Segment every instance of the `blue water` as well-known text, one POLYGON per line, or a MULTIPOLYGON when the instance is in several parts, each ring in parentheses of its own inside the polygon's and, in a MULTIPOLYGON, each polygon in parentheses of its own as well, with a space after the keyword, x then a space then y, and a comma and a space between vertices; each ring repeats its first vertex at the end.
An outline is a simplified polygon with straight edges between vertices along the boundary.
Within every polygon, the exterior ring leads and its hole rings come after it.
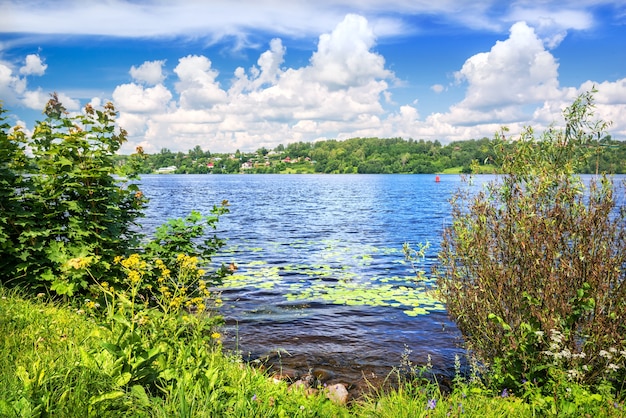
POLYGON ((312 298, 288 300, 285 295, 294 293, 294 286, 302 293, 310 283, 318 290, 348 284, 363 288, 371 285, 414 286, 414 272, 402 254, 403 243, 431 243, 421 267, 427 271, 436 259, 442 230, 449 218, 449 198, 461 181, 459 176, 442 176, 438 184, 433 175, 149 175, 142 177, 141 188, 150 201, 143 223, 148 234, 164 219, 185 216, 193 209, 207 214, 213 205, 225 200, 230 201, 230 213, 220 219, 217 235, 229 239, 224 256, 216 258, 218 262, 234 262, 239 266, 238 275, 251 278, 240 285, 222 289, 227 324, 225 346, 239 350, 246 357, 254 358, 278 350, 285 364, 310 367, 323 365, 360 375, 364 372, 380 374, 391 367, 400 365, 402 355, 410 349, 413 363, 425 364, 430 354, 433 365, 443 370, 452 366, 455 353, 459 353, 459 334, 443 310, 434 306, 426 315, 408 316, 408 306, 371 306, 367 304, 345 304, 312 298))
MULTIPOLYGON (((214 261, 238 264, 237 279, 221 288, 226 322, 224 345, 251 359, 277 352, 281 366, 299 369, 325 367, 333 370, 336 378, 354 382, 365 377, 384 376, 407 356, 415 364, 425 364, 430 356, 435 371, 449 374, 453 369, 455 354, 465 354, 460 348, 460 334, 448 317, 443 306, 427 299, 418 305, 427 311, 413 316, 407 300, 385 300, 374 305, 357 297, 366 289, 375 294, 390 290, 408 293, 413 300, 433 287, 432 279, 417 283, 411 265, 405 261, 402 251, 403 243, 430 243, 424 262, 419 266, 428 273, 436 260, 443 228, 450 222, 449 198, 462 183, 460 175, 442 175, 437 183, 434 175, 149 175, 142 177, 142 189, 150 201, 143 224, 147 234, 167 218, 186 216, 192 209, 208 214, 212 206, 226 200, 230 201, 230 213, 220 219, 217 235, 229 240, 225 251, 214 261), (339 291, 342 297, 331 297, 339 291)), ((492 176, 478 176, 474 187, 478 187, 492 176)))

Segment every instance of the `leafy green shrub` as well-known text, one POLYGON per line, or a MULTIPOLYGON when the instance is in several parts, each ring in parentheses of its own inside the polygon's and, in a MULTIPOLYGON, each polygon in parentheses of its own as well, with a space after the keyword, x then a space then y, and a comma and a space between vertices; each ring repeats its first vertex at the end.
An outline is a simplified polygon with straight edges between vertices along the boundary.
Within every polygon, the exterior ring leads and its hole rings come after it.
POLYGON ((452 225, 445 230, 440 257, 438 281, 449 312, 463 334, 470 348, 491 370, 489 377, 494 385, 522 391, 533 385, 554 398, 565 394, 567 383, 572 381, 597 387, 607 384, 618 390, 623 390, 626 362, 626 210, 616 207, 614 184, 606 174, 592 179, 588 184, 574 174, 601 138, 608 124, 592 120, 593 96, 587 92, 564 111, 566 126, 564 130, 551 128, 537 138, 531 128, 526 129, 517 140, 509 141, 501 133, 498 137, 503 174, 481 192, 460 191, 452 201, 452 225))
POLYGON ((101 111, 87 105, 81 114, 70 116, 54 93, 43 111, 47 118, 36 125, 30 141, 19 128, 7 134, 7 124, 2 125, 2 175, 3 189, 2 202, 3 212, 0 239, 3 243, 2 282, 6 285, 13 285, 70 296, 78 292, 85 292, 93 278, 80 268, 78 260, 87 260, 91 266, 91 274, 96 277, 106 274, 116 275, 112 263, 115 256, 125 254, 139 243, 139 237, 134 228, 145 204, 145 199, 137 187, 114 176, 115 170, 114 155, 126 139, 126 132, 115 128, 115 108, 108 102, 101 111), (28 145, 33 157, 27 160, 24 150, 28 145))

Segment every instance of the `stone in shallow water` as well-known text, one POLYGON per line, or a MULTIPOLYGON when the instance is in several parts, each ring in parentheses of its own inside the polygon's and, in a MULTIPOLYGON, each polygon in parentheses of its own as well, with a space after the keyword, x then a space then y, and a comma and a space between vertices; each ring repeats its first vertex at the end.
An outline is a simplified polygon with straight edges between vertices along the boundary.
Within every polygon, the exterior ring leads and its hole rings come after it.
POLYGON ((299 378, 300 374, 297 370, 284 367, 286 368, 282 368, 274 373, 273 376, 274 379, 285 381, 292 382, 296 381, 299 378))
POLYGON ((325 387, 326 397, 333 402, 339 405, 343 405, 347 404, 349 396, 348 390, 347 390, 346 386, 340 383, 335 384, 325 387))
POLYGON ((322 384, 326 382, 334 377, 334 373, 331 371, 327 369, 321 368, 315 368, 312 373, 319 383, 322 384))

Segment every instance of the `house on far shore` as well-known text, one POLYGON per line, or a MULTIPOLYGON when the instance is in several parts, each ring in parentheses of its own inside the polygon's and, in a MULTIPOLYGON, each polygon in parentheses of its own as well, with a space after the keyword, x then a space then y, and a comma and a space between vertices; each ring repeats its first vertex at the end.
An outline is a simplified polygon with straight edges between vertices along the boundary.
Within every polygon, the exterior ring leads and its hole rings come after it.
POLYGON ((167 174, 174 173, 177 169, 177 167, 175 166, 167 166, 169 167, 165 167, 159 168, 156 172, 156 173, 161 174, 167 174))

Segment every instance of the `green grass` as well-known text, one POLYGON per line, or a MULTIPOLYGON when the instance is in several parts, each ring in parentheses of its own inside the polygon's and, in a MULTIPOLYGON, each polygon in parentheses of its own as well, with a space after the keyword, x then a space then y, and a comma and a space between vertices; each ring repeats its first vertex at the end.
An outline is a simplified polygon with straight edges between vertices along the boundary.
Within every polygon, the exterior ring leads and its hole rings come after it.
MULTIPOLYGON (((490 164, 482 165, 478 166, 478 170, 475 174, 491 174, 498 173, 498 167, 490 164)), ((442 170, 442 174, 461 174, 464 167, 460 166, 453 167, 442 170)))
POLYGON ((286 168, 279 173, 283 174, 315 174, 315 168, 312 164, 308 163, 301 163, 291 164, 285 167, 286 168))
MULTIPOLYGON (((347 406, 336 405, 327 399, 322 390, 316 395, 307 395, 300 390, 291 390, 285 382, 276 383, 264 373, 217 349, 202 357, 197 354, 205 349, 193 344, 181 347, 163 373, 175 377, 176 385, 164 386, 159 393, 137 386, 123 386, 106 362, 98 363, 96 354, 103 352, 102 343, 112 337, 111 332, 80 311, 69 306, 47 302, 42 298, 28 298, 0 286, 0 417, 56 416, 61 417, 122 416, 171 417, 361 417, 518 417, 551 415, 515 396, 502 397, 483 389, 461 385, 451 394, 443 396, 436 385, 408 382, 396 390, 384 393, 373 390, 372 394, 347 406), (204 359, 202 368, 194 362, 196 358, 204 359)), ((591 404, 579 405, 570 416, 623 416, 623 404, 614 404, 614 400, 603 399, 591 404)))

